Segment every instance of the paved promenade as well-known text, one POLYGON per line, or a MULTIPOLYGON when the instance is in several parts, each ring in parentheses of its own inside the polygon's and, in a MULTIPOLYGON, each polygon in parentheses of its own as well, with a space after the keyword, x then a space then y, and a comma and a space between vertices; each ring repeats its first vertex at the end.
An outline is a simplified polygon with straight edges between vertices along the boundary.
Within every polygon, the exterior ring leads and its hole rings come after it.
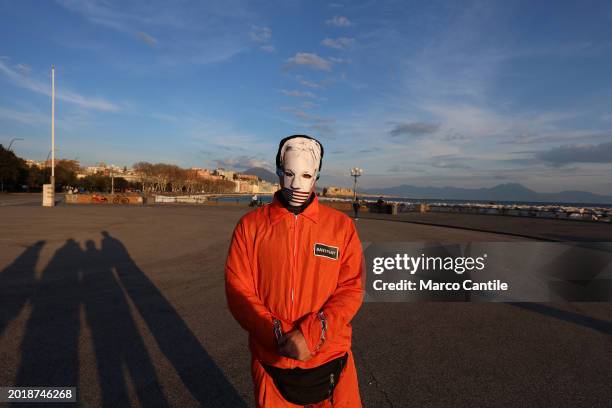
MULTIPOLYGON (((9 205, 6 196, 0 199, 0 385, 77 385, 81 407, 116 406, 232 407, 253 406, 246 336, 226 308, 223 280, 223 266, 233 226, 248 209, 234 206, 198 206, 180 205, 136 207, 63 205, 46 209, 23 197, 9 205)), ((354 348, 364 407, 391 407, 508 406, 610 407, 612 368, 612 303, 549 304, 365 303, 354 321, 354 348)), ((482 218, 413 220, 442 224, 469 225, 472 230, 366 218, 357 221, 361 241, 525 241, 529 238, 479 230, 502 231, 513 228, 496 223, 488 216, 470 216, 482 218)), ((591 230, 578 227, 531 222, 519 231, 533 237, 570 237, 588 239, 591 230)), ((609 231, 597 232, 597 239, 612 241, 609 231)))
POLYGON ((566 220, 497 215, 445 213, 440 212, 420 213, 412 212, 395 215, 368 213, 364 213, 360 216, 370 219, 377 219, 395 222, 406 222, 423 225, 437 225, 452 228, 457 228, 467 231, 491 232, 511 236, 557 242, 608 242, 612 241, 612 224, 608 223, 577 220, 566 220))

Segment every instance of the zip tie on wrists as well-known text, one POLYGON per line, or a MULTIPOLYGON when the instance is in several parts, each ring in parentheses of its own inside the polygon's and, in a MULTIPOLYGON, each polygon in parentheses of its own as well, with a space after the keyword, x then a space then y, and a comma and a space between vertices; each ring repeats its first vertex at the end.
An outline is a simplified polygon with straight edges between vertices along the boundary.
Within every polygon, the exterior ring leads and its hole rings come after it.
POLYGON ((323 311, 320 311, 317 315, 321 323, 321 333, 320 340, 314 351, 314 352, 318 352, 321 347, 325 341, 326 340, 327 322, 325 315, 323 311))
POLYGON ((281 324, 281 323, 278 319, 274 318, 273 317, 274 330, 274 334, 278 344, 283 336, 283 334, 281 324))

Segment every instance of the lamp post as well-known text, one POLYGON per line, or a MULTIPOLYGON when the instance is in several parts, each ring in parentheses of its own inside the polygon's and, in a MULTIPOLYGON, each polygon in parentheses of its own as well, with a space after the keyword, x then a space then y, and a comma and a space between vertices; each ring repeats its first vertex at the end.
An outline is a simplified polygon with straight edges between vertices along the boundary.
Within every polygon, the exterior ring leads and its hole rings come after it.
POLYGON ((55 191, 55 69, 53 64, 52 66, 52 116, 51 120, 52 134, 51 162, 51 184, 54 193, 55 191))
POLYGON ((357 179, 359 177, 362 175, 363 169, 355 167, 351 169, 351 176, 354 177, 354 202, 356 199, 357 179))
POLYGON ((43 184, 43 201, 42 205, 45 207, 54 207, 55 203, 55 68, 52 64, 51 75, 51 97, 52 101, 51 124, 51 173, 50 184, 43 184))
POLYGON ((21 138, 13 138, 10 142, 7 150, 10 151, 11 149, 11 145, 12 147, 13 142, 18 140, 22 141, 25 139, 21 138))
MULTIPOLYGON (((52 152, 51 149, 48 153, 47 157, 45 161, 45 165, 44 163, 45 168, 46 168, 49 162, 50 157, 51 157, 52 152)), ((56 148, 55 151, 58 151, 62 149, 56 148)))

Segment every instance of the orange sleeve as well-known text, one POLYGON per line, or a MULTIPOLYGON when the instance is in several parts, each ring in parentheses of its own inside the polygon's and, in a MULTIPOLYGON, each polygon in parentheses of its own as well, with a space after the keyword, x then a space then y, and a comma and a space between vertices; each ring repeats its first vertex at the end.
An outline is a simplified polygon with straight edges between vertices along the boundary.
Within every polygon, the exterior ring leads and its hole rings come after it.
POLYGON ((251 266, 254 260, 249 255, 246 236, 242 219, 237 225, 234 231, 225 266, 225 286, 228 305, 230 312, 240 325, 252 336, 258 344, 271 351, 276 351, 277 347, 276 337, 274 333, 274 321, 275 317, 262 302, 255 291, 254 279, 251 266))
POLYGON ((340 255, 341 263, 337 287, 322 308, 326 329, 323 335, 322 330, 322 324, 321 315, 317 312, 308 314, 299 324, 299 328, 306 340, 309 350, 316 353, 320 347, 324 347, 325 341, 330 339, 342 331, 345 326, 350 322, 361 306, 363 299, 362 274, 365 266, 363 261, 362 246, 354 225, 351 221, 346 244, 340 255))

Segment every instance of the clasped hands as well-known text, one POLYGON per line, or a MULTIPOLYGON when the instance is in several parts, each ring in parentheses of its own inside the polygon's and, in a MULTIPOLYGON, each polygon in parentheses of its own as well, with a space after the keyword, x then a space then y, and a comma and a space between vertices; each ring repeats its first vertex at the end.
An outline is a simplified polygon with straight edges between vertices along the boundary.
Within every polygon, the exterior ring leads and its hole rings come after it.
POLYGON ((309 360, 313 355, 308 348, 306 341, 300 330, 295 329, 283 335, 278 341, 278 351, 280 355, 304 362, 309 360))

